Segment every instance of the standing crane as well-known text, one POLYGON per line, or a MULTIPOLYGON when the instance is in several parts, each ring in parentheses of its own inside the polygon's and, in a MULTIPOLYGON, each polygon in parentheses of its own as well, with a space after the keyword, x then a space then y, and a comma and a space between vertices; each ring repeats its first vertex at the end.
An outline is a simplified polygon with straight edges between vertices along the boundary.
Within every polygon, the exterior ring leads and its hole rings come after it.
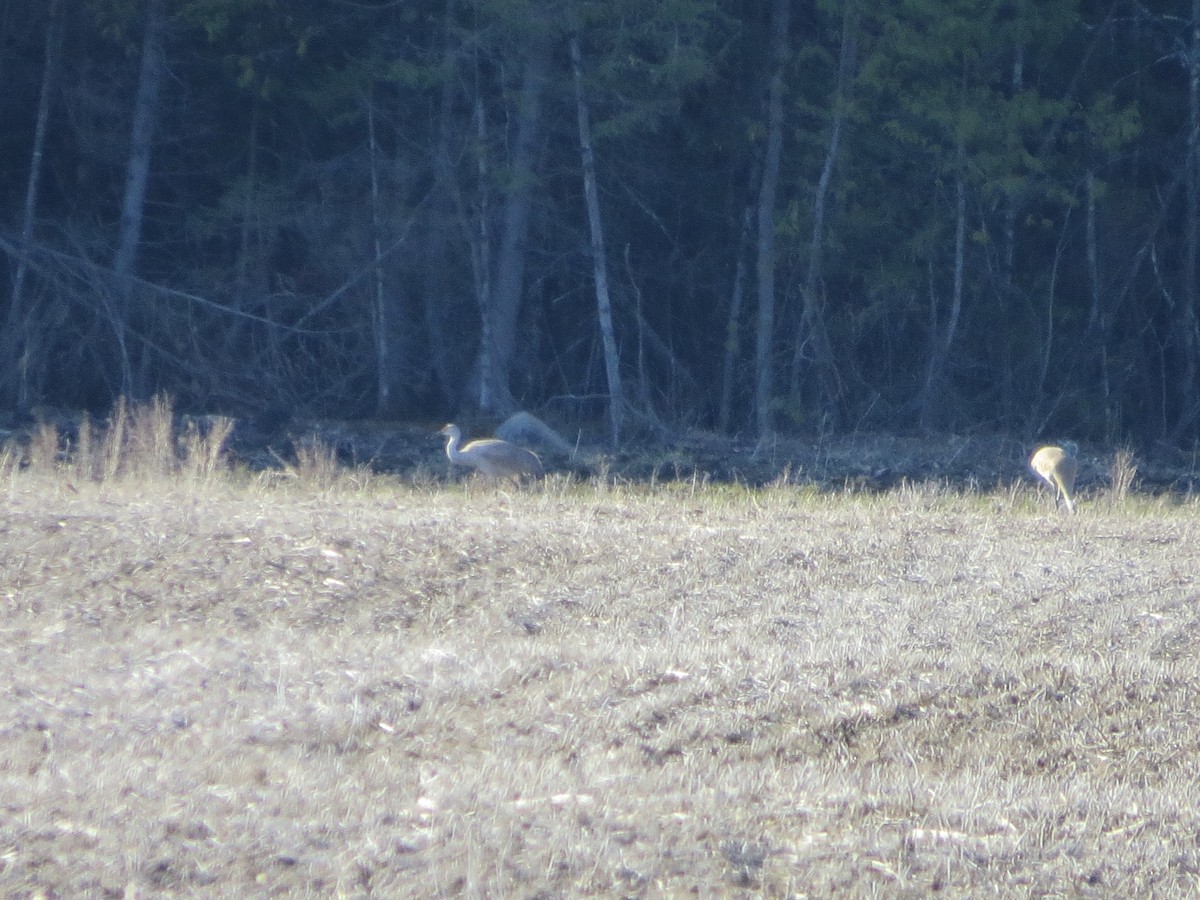
POLYGON ((1033 471, 1052 486, 1056 492, 1056 501, 1060 494, 1069 512, 1074 512, 1074 504, 1071 496, 1078 470, 1077 447, 1073 442, 1066 442, 1061 446, 1044 446, 1037 450, 1030 459, 1030 466, 1033 471))
POLYGON ((446 454, 452 464, 474 467, 492 481, 505 477, 519 484, 523 477, 538 478, 544 475, 543 467, 537 455, 531 451, 499 439, 485 439, 473 441, 460 448, 461 430, 456 424, 446 424, 438 432, 447 437, 446 454))

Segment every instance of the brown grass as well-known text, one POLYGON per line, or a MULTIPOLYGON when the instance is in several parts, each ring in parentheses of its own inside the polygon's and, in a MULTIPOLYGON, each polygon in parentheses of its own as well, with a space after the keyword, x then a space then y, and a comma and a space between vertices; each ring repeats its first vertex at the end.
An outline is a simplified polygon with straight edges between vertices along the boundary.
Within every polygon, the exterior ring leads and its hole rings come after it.
POLYGON ((1059 515, 1032 487, 983 496, 915 486, 876 496, 694 486, 643 488, 552 481, 534 490, 449 489, 353 475, 335 480, 317 451, 290 477, 162 477, 163 455, 152 449, 152 478, 100 458, 89 471, 113 477, 78 478, 62 459, 19 469, 5 456, 0 551, 0 894, 7 896, 242 895, 705 896, 751 893, 769 896, 1192 895, 1200 885, 1200 612, 1200 515, 1195 504, 1082 503, 1078 516, 1059 515))

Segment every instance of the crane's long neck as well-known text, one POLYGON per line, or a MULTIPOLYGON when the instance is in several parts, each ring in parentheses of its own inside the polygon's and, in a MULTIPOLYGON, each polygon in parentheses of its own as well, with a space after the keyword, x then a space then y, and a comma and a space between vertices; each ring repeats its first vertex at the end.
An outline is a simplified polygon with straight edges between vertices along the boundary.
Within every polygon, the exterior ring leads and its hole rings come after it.
POLYGON ((460 451, 461 435, 456 431, 451 431, 447 433, 446 455, 452 463, 458 463, 460 460, 460 451))

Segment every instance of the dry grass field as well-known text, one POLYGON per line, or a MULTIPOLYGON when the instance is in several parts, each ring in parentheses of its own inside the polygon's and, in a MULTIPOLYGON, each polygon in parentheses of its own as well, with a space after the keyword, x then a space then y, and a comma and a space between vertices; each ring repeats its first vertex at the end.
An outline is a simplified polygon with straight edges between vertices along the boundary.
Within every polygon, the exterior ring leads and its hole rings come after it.
POLYGON ((147 465, 124 467, 85 447, 99 463, 65 465, 34 445, 29 466, 4 465, 0 545, 0 895, 20 897, 227 896, 930 896, 1195 896, 1200 886, 1200 509, 1195 502, 1094 493, 1068 518, 1032 482, 987 495, 921 486, 874 495, 690 485, 642 486, 556 480, 521 491, 333 472, 318 459, 288 474, 229 474, 198 453, 180 472, 154 462, 153 433, 139 449, 147 465))

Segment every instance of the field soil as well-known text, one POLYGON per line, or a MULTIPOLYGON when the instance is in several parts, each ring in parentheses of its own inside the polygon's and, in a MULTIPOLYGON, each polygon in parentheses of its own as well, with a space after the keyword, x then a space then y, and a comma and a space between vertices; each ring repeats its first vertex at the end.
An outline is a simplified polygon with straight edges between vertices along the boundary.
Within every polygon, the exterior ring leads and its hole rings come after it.
POLYGON ((1193 500, 1091 493, 1069 517, 1027 479, 981 493, 926 485, 877 492, 823 491, 781 482, 763 489, 682 481, 651 486, 556 478, 522 490, 420 483, 357 472, 307 480, 296 475, 85 479, 15 467, 5 477, 0 538, 0 896, 481 896, 1195 896, 1200 886, 1200 511, 1193 500))

